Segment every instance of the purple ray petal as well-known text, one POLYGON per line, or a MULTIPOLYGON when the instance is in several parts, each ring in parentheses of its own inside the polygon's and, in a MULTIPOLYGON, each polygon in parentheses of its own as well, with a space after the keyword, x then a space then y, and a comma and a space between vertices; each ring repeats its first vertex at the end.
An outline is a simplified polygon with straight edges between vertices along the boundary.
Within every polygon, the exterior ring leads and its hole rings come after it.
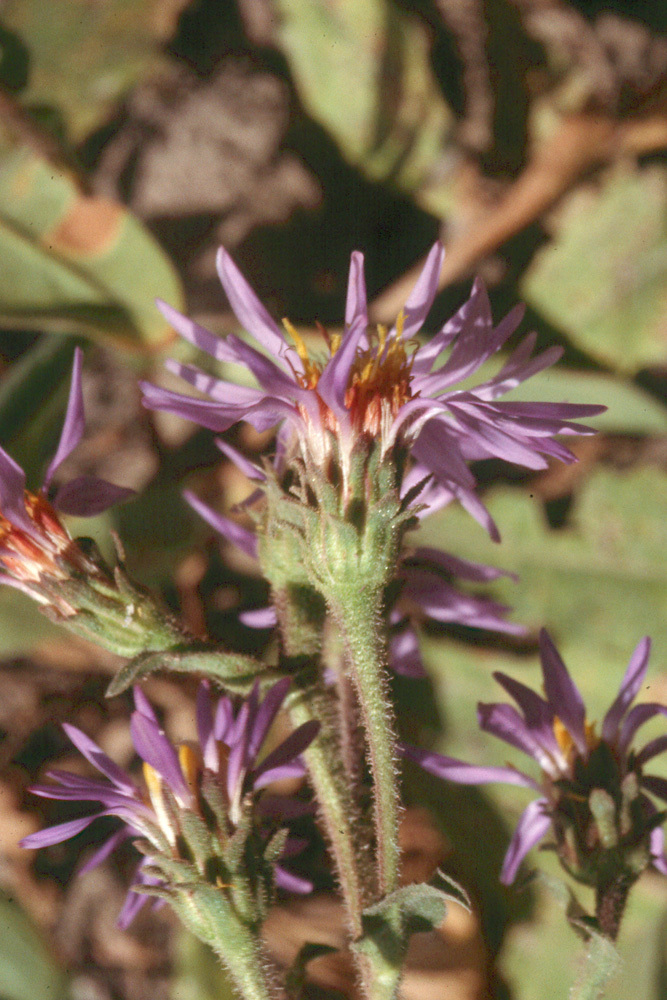
POLYGON ((75 348, 69 396, 65 419, 56 452, 48 467, 42 489, 46 492, 56 470, 80 442, 84 432, 84 411, 81 381, 81 374, 83 355, 81 348, 75 348))
POLYGON ((517 575, 509 571, 490 566, 469 561, 437 549, 429 547, 418 547, 410 557, 410 560, 429 563, 442 569, 451 574, 461 578, 477 582, 488 582, 504 576, 518 582, 517 575))
POLYGON ((543 770, 553 774, 554 770, 554 763, 548 751, 537 733, 529 728, 525 721, 511 705, 496 703, 492 704, 478 703, 478 722, 481 729, 490 733, 525 753, 537 762, 543 770))
POLYGON ((295 760, 310 744, 316 737, 320 727, 318 721, 312 720, 298 727, 277 747, 264 759, 255 772, 254 786, 258 789, 270 783, 283 777, 289 777, 303 773, 303 769, 299 762, 295 760), (297 766, 296 770, 291 767, 295 762, 297 766))
POLYGON ((83 517, 90 517, 101 513, 118 503, 124 502, 137 495, 134 490, 116 485, 94 476, 82 476, 74 479, 65 484, 58 489, 53 500, 53 507, 61 512, 72 516, 83 517))
POLYGON ((136 711, 138 711, 157 726, 159 726, 158 718, 150 702, 140 687, 136 684, 133 688, 133 697, 136 711))
POLYGON ((229 732, 227 743, 230 750, 227 765, 227 793, 230 802, 234 802, 240 794, 248 765, 248 748, 250 732, 249 718, 256 710, 258 687, 256 682, 248 699, 244 701, 238 714, 229 732))
POLYGON ((298 417, 299 413, 295 406, 256 390, 256 402, 242 405, 225 405, 216 401, 203 400, 173 392, 145 382, 139 382, 142 393, 142 405, 150 409, 165 410, 216 432, 224 431, 241 420, 249 421, 257 430, 267 430, 286 417, 298 417))
POLYGON ((394 671, 399 675, 417 679, 426 677, 427 673, 424 667, 420 652, 417 634, 410 625, 391 637, 389 651, 390 664, 394 671))
POLYGON ((311 391, 301 388, 292 373, 286 374, 273 360, 257 350, 235 335, 229 335, 228 343, 236 353, 238 361, 247 367, 252 373, 265 391, 288 400, 297 399, 306 406, 312 407, 315 401, 311 391))
POLYGON ((539 790, 539 786, 534 779, 511 767, 499 767, 479 766, 463 762, 459 760, 398 741, 398 750, 405 757, 422 766, 425 770, 439 778, 457 783, 473 785, 492 783, 505 783, 539 790))
POLYGON ((367 298, 364 268, 364 255, 359 251, 354 251, 351 255, 347 291, 345 314, 345 326, 350 327, 358 322, 363 324, 364 328, 368 327, 367 298))
POLYGON ((35 535, 35 528, 26 512, 25 505, 25 473, 1 447, 0 450, 0 512, 12 525, 25 531, 30 536, 35 535))
POLYGON ((216 709, 214 719, 214 731, 216 740, 228 744, 229 735, 234 720, 234 716, 232 704, 229 698, 223 696, 219 700, 216 709))
MULTIPOLYGON (((127 894, 124 904, 116 922, 118 927, 126 930, 140 910, 150 900, 146 894, 134 892, 131 888, 127 894)), ((157 886, 161 884, 161 879, 147 874, 143 871, 143 866, 149 863, 150 859, 146 858, 141 863, 134 876, 134 885, 157 886)), ((165 900, 159 899, 152 904, 155 907, 163 904, 165 900)))
POLYGON ((273 628, 277 623, 277 616, 276 609, 272 606, 254 609, 241 612, 238 617, 243 624, 250 628, 258 629, 273 628))
POLYGON ((280 865, 276 865, 274 869, 275 883, 278 888, 291 893, 304 895, 313 892, 313 883, 304 878, 286 870, 280 865))
MULTIPOLYGON (((198 392, 208 395, 213 400, 230 407, 240 407, 253 404, 265 397, 265 392, 260 388, 237 384, 210 374, 191 364, 185 364, 173 359, 166 359, 165 368, 194 387, 198 392)), ((242 364, 239 360, 235 359, 237 364, 242 364)))
POLYGON ((281 330, 261 303, 228 253, 221 247, 217 253, 216 264, 219 277, 231 306, 241 326, 274 356, 281 358, 289 357, 290 364, 298 372, 303 372, 303 365, 296 352, 289 348, 281 330))
MULTIPOLYGON (((421 328, 438 291, 438 283, 445 255, 445 250, 441 243, 436 242, 430 250, 418 279, 408 298, 402 311, 404 318, 402 332, 403 339, 409 339, 417 333, 421 328)), ((392 333, 397 329, 393 326, 392 333)))
POLYGON ((235 362, 234 352, 228 347, 224 340, 181 313, 159 298, 154 301, 156 306, 170 325, 185 339, 211 356, 222 362, 235 362))
POLYGON ((546 630, 540 631, 540 654, 546 697, 554 713, 560 719, 567 729, 581 755, 587 758, 588 750, 585 729, 585 706, 578 690, 571 678, 564 663, 546 630))
POLYGON ((667 706, 656 703, 641 703, 632 707, 626 716, 621 726, 619 736, 618 747, 621 754, 626 753, 636 732, 644 723, 658 714, 667 715, 667 706))
POLYGON ((651 775, 643 775, 641 781, 641 786, 667 803, 667 779, 659 776, 651 775))
POLYGON ((277 683, 270 688, 258 708, 249 744, 249 755, 252 760, 259 751, 277 715, 281 708, 292 680, 288 677, 280 679, 277 683))
POLYGON ((236 449, 220 438, 216 438, 214 442, 221 452, 232 461, 241 472, 248 478, 254 481, 262 482, 266 481, 266 476, 263 470, 236 449))
POLYGON ((506 885, 511 884, 514 880, 520 864, 527 854, 547 833, 551 825, 551 819, 547 812, 548 806, 547 800, 541 798, 533 801, 525 809, 520 818, 504 859, 500 877, 500 881, 506 885))
POLYGON ((183 775, 176 751, 162 730, 151 720, 139 711, 132 713, 130 726, 132 739, 138 753, 163 779, 180 803, 188 806, 192 806, 192 795, 183 775))
POLYGON ((667 875, 667 859, 664 853, 664 833, 661 827, 656 827, 651 831, 650 838, 650 843, 651 861, 654 867, 664 875, 667 875))
POLYGON ((649 637, 645 637, 639 643, 633 653, 620 686, 619 693, 606 714, 602 723, 601 734, 602 739, 609 743, 615 743, 618 737, 621 720, 634 700, 640 689, 647 670, 651 647, 651 641, 649 637))
POLYGON ((219 765, 219 756, 214 729, 214 721, 210 693, 210 686, 207 681, 202 681, 197 691, 196 704, 196 715, 198 738, 205 766, 212 771, 217 772, 219 765))
POLYGON ((648 761, 661 754, 667 750, 667 735, 662 735, 650 741, 635 755, 635 763, 640 767, 648 761))
POLYGON ((83 732, 71 724, 63 723, 63 728, 70 740, 90 763, 99 771, 112 781, 116 787, 133 796, 137 795, 137 789, 135 784, 127 773, 105 754, 99 746, 83 732))
POLYGON ((362 339, 366 333, 366 324, 359 320, 345 332, 338 349, 325 366, 317 384, 317 392, 321 398, 339 418, 348 412, 345 406, 345 396, 349 381, 350 371, 362 339))
POLYGON ((77 874, 81 875, 93 869, 104 861, 125 840, 130 836, 128 829, 124 826, 102 843, 98 849, 93 852, 83 865, 78 868, 77 874))
POLYGON ((257 536, 237 523, 217 513, 205 504, 191 491, 185 490, 182 494, 185 500, 205 521, 225 538, 252 558, 257 559, 257 536))
POLYGON ((79 818, 38 831, 23 838, 19 843, 20 848, 37 849, 60 843, 73 837, 84 830, 97 818, 97 813, 95 815, 79 818))
POLYGON ((554 713, 549 704, 530 688, 511 677, 501 672, 494 672, 493 677, 516 702, 522 711, 528 728, 548 752, 557 758, 561 757, 561 752, 554 733, 554 713))

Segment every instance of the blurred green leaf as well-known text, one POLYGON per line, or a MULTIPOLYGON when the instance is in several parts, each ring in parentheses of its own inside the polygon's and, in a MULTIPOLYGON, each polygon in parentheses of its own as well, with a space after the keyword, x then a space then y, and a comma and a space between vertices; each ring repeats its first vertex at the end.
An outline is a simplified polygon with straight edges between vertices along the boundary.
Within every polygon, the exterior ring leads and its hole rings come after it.
POLYGON ((13 456, 26 471, 28 486, 37 487, 41 482, 48 458, 54 453, 64 418, 73 354, 73 343, 47 337, 39 341, 8 369, 0 382, 0 445, 13 456))
POLYGON ((157 0, 107 0, 103 3, 93 3, 76 0, 49 4, 47 17, 42 0, 7 0, 2 9, 4 26, 20 36, 31 54, 29 86, 23 96, 28 103, 53 104, 64 111, 73 140, 78 141, 106 119, 127 89, 162 61, 160 43, 168 35, 175 5, 169 6, 157 0))
POLYGON ((577 371, 557 366, 536 375, 506 396, 509 401, 531 401, 538 399, 547 402, 564 402, 580 404, 594 403, 608 406, 607 411, 591 420, 591 424, 601 431, 620 432, 635 434, 661 434, 667 432, 667 409, 651 395, 628 380, 596 373, 577 371))
POLYGON ((451 150, 446 161, 447 149, 452 143, 454 120, 431 71, 428 34, 424 25, 383 0, 340 0, 335 5, 323 0, 277 0, 280 13, 279 37, 303 102, 308 112, 330 132, 346 158, 373 180, 385 181, 414 196, 421 207, 441 216, 447 213, 450 202, 451 150))
POLYGON ((632 373, 645 366, 667 362, 667 167, 654 165, 638 171, 616 170, 605 176, 598 190, 582 189, 569 196, 561 209, 553 242, 536 256, 523 282, 522 294, 531 305, 567 334, 578 347, 620 371, 632 373))
POLYGON ((667 651, 667 564, 664 555, 667 550, 667 477, 655 468, 644 468, 623 474, 605 468, 592 473, 576 497, 566 526, 555 531, 549 528, 539 500, 517 488, 506 487, 494 490, 485 499, 499 526, 504 541, 497 547, 467 514, 454 506, 428 519, 420 533, 420 542, 442 546, 468 558, 501 566, 519 574, 519 583, 500 579, 491 589, 493 594, 515 608, 513 618, 535 630, 544 625, 550 628, 570 667, 584 674, 591 663, 603 663, 615 678, 625 668, 632 648, 644 634, 652 634, 657 650, 667 651))
POLYGON ((119 204, 103 198, 83 196, 71 178, 26 149, 6 143, 0 147, 0 254, 4 263, 0 274, 0 325, 32 328, 61 333, 78 333, 106 339, 129 349, 157 346, 174 336, 153 303, 157 295, 178 306, 182 301, 180 282, 169 260, 141 223, 119 204))
POLYGON ((63 630, 48 620, 39 610, 38 604, 26 595, 3 584, 0 588, 0 655, 7 657, 30 653, 39 643, 51 640, 62 640, 63 630))
POLYGON ((18 93, 24 89, 28 82, 29 62, 29 51, 19 36, 6 28, 4 24, 0 24, 0 84, 13 94, 18 93))
POLYGON ((213 950, 182 928, 177 935, 174 964, 174 973, 170 993, 170 1000, 235 1000, 236 994, 229 979, 213 950))
POLYGON ((33 1000, 37 997, 52 1000, 64 1000, 69 994, 66 975, 58 965, 46 946, 37 928, 13 900, 0 893, 0 997, 4 1000, 33 1000))

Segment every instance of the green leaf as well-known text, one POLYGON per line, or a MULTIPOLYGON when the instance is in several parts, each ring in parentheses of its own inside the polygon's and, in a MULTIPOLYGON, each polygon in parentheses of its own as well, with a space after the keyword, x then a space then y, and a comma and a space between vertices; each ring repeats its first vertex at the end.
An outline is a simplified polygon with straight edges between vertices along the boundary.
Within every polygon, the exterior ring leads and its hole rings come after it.
POLYGON ((579 190, 567 198, 560 213, 553 242, 535 257, 523 283, 522 293, 530 304, 566 333, 579 348, 619 371, 632 373, 648 365, 664 363, 667 358, 667 167, 655 165, 633 172, 623 167, 608 174, 597 191, 579 190))
MULTIPOLYGON (((437 928, 445 918, 450 894, 427 884, 411 884, 393 892, 377 903, 365 909, 363 915, 364 922, 370 931, 378 919, 391 921, 397 912, 408 936, 414 933, 427 931, 437 928)), ((465 899, 465 893, 460 889, 456 894, 458 903, 461 894, 465 899)))
POLYGON ((65 972, 56 962, 46 946, 38 930, 25 913, 7 896, 0 894, 0 926, 2 930, 0 937, 0 995, 3 1000, 33 1000, 37 997, 53 1000, 64 1000, 69 994, 65 972))
POLYGON ((107 696, 111 697, 120 694, 135 683, 158 671, 168 671, 186 673, 195 673, 210 677, 220 682, 222 686, 237 692, 247 691, 260 676, 266 676, 270 669, 252 657, 208 649, 194 649, 190 646, 182 649, 143 654, 129 661, 116 675, 107 689, 107 696))
POLYGON ((19 463, 26 473, 28 486, 35 488, 41 483, 49 457, 54 454, 64 418, 74 350, 73 343, 54 338, 44 337, 7 370, 0 382, 0 443, 19 463))
POLYGON ((106 340, 133 350, 165 344, 174 334, 156 309, 154 299, 158 295, 178 307, 183 302, 179 279, 167 257, 141 223, 122 206, 107 199, 83 195, 71 178, 25 148, 19 148, 6 141, 0 145, 0 254, 4 263, 0 274, 0 326, 34 328, 56 333, 77 333, 106 340))
POLYGON ((667 648, 667 522, 664 513, 667 508, 667 477, 655 468, 642 468, 625 474, 602 468, 591 475, 575 498, 566 526, 556 531, 549 528, 539 500, 519 488, 503 487, 484 497, 499 526, 503 541, 496 547, 464 511, 454 506, 427 520, 419 536, 420 544, 434 544, 476 561, 488 562, 516 572, 520 578, 517 584, 505 578, 489 588, 494 595, 514 608, 513 619, 536 631, 544 624, 550 629, 575 677, 591 675, 591 663, 600 663, 619 680, 635 644, 645 633, 653 635, 657 656, 667 648))
POLYGON ((415 195, 422 208, 445 215, 451 198, 449 181, 443 179, 443 152, 453 139, 454 120, 431 71, 428 33, 422 22, 404 14, 386 0, 340 0, 334 5, 324 0, 279 0, 280 23, 279 37, 305 107, 332 135, 346 158, 373 180, 387 181, 404 191, 415 195))
POLYGON ((6 585, 0 585, 0 655, 9 656, 27 653, 40 643, 54 640, 59 641, 63 639, 63 631, 40 613, 38 604, 26 595, 6 585))
POLYGON ((2 7, 3 25, 20 36, 30 52, 29 84, 22 96, 26 102, 36 105, 55 105, 64 111, 73 139, 80 140, 109 117, 120 97, 149 70, 157 67, 165 60, 160 51, 161 40, 170 32, 170 17, 160 10, 160 0, 105 0, 103 4, 74 2, 55 3, 49 6, 48 17, 44 17, 44 7, 40 0, 8 0, 2 7))
POLYGON ((285 983, 287 994, 290 998, 300 998, 304 993, 306 982, 306 968, 310 962, 325 955, 335 953, 338 949, 332 946, 320 943, 306 942, 299 950, 292 965, 287 972, 285 983))

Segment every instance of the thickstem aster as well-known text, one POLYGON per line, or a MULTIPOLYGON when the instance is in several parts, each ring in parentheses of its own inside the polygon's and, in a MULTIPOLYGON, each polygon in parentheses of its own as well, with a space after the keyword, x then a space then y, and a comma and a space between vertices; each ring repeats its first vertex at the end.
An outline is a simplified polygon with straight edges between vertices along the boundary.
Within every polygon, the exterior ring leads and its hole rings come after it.
POLYGON ((296 329, 285 320, 284 331, 274 322, 226 251, 220 248, 217 259, 219 277, 238 321, 258 346, 252 346, 233 334, 221 339, 164 303, 157 302, 165 317, 183 337, 219 361, 240 364, 252 373, 258 384, 254 389, 210 376, 190 365, 170 361, 167 366, 207 398, 184 395, 143 382, 143 402, 147 407, 171 412, 215 431, 223 431, 242 420, 262 431, 281 423, 277 445, 280 455, 300 454, 321 467, 333 453, 340 459, 344 490, 349 476, 352 450, 359 439, 379 443, 382 456, 403 445, 446 498, 456 497, 495 537, 498 531, 475 492, 475 481, 467 463, 482 458, 498 458, 529 469, 545 469, 548 457, 570 462, 575 458, 556 436, 593 433, 591 429, 572 421, 600 413, 604 407, 561 403, 519 403, 501 399, 507 392, 560 358, 561 349, 556 346, 532 357, 537 335, 529 334, 507 358, 497 374, 468 389, 460 386, 503 346, 522 320, 523 309, 517 306, 495 327, 488 297, 481 280, 475 280, 470 298, 425 345, 416 340, 436 295, 445 249, 437 242, 430 251, 423 270, 393 328, 369 329, 363 255, 355 250, 351 258, 343 334, 325 335, 322 359, 311 357, 296 329))
POLYGON ((545 698, 502 672, 493 676, 514 700, 520 711, 510 704, 478 704, 479 726, 530 756, 541 771, 537 778, 511 767, 477 766, 409 745, 401 745, 402 754, 442 779, 470 785, 498 782, 523 786, 539 793, 522 814, 502 865, 501 882, 511 884, 525 855, 551 831, 561 862, 577 879, 597 887, 619 871, 633 880, 650 863, 667 874, 661 823, 665 813, 659 813, 651 797, 667 802, 667 779, 644 773, 644 766, 667 748, 667 735, 654 738, 638 751, 631 746, 638 728, 657 714, 667 715, 667 706, 657 703, 632 704, 643 683, 648 664, 651 642, 644 637, 634 650, 617 695, 603 718, 599 735, 586 718, 585 703, 547 632, 543 630, 539 639, 545 698))

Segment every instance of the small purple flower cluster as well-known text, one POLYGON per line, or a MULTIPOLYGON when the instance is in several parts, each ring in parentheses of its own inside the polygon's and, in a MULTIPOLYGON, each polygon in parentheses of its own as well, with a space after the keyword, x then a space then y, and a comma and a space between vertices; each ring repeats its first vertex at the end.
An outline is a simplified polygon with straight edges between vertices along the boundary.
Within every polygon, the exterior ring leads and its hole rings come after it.
POLYGON ((653 822, 658 812, 647 792, 667 802, 667 779, 643 774, 644 765, 667 749, 667 735, 654 738, 638 752, 630 748, 637 729, 657 714, 667 715, 667 706, 657 703, 643 703, 630 707, 641 687, 648 665, 651 641, 646 637, 635 648, 617 695, 603 719, 599 737, 587 721, 584 702, 547 632, 541 631, 540 647, 545 699, 517 680, 499 672, 493 675, 521 709, 504 703, 478 705, 479 726, 532 758, 542 771, 539 780, 514 768, 478 766, 409 745, 401 746, 402 754, 444 780, 473 785, 498 782, 527 787, 541 794, 524 809, 504 860, 501 881, 511 884, 525 855, 552 830, 563 863, 581 879, 593 878, 604 848, 588 803, 590 794, 598 787, 615 791, 619 842, 632 849, 644 838, 648 838, 651 861, 662 872, 667 873, 667 860, 663 853, 663 830, 653 822), (624 790, 635 792, 630 812, 624 809, 624 790))
MULTIPOLYGON (((261 749, 284 701, 290 682, 288 678, 276 682, 261 701, 257 684, 239 707, 228 696, 213 701, 208 683, 202 682, 197 698, 198 745, 182 744, 176 748, 164 733, 149 702, 138 686, 134 688, 135 709, 131 719, 131 734, 135 749, 143 763, 144 788, 108 757, 89 737, 69 723, 63 726, 70 740, 107 781, 85 777, 55 769, 46 774, 56 784, 37 784, 30 791, 48 799, 100 803, 95 813, 47 828, 25 837, 21 846, 28 848, 42 848, 73 838, 101 816, 115 816, 124 824, 89 858, 82 870, 88 870, 103 861, 122 841, 130 837, 143 838, 158 855, 178 857, 183 835, 181 824, 183 812, 205 817, 219 858, 224 858, 226 846, 247 810, 253 807, 265 841, 278 825, 304 812, 304 802, 287 796, 265 797, 263 813, 260 793, 275 782, 306 775, 300 755, 317 735, 318 723, 304 723, 261 759, 261 749), (207 785, 211 780, 216 794, 213 807, 207 785)), ((310 892, 311 884, 278 864, 274 870, 276 885, 293 892, 310 892)), ((135 916, 147 896, 130 890, 118 922, 125 928, 135 916)), ((136 886, 150 886, 159 882, 150 874, 151 854, 138 865, 136 886)), ((219 883, 225 883, 224 862, 216 873, 219 883)), ((285 853, 295 846, 288 843, 285 853)))

